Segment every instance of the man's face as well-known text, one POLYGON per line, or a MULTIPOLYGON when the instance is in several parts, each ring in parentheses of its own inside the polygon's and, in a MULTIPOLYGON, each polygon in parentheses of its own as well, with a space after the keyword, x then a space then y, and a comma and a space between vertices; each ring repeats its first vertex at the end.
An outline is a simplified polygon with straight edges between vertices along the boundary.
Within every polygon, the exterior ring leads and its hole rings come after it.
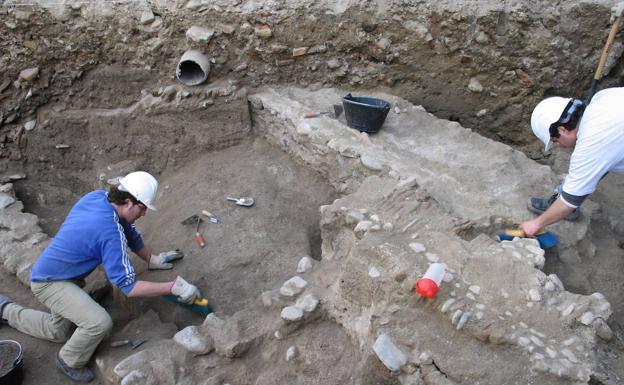
POLYGON ((577 139, 577 129, 569 130, 562 126, 558 127, 560 137, 556 138, 550 138, 554 143, 558 143, 561 147, 568 148, 572 148, 575 146, 577 139))
POLYGON ((126 203, 122 207, 120 215, 124 220, 130 224, 132 224, 141 217, 145 215, 147 211, 147 207, 143 204, 139 202, 140 203, 135 203, 130 200, 126 200, 126 203))

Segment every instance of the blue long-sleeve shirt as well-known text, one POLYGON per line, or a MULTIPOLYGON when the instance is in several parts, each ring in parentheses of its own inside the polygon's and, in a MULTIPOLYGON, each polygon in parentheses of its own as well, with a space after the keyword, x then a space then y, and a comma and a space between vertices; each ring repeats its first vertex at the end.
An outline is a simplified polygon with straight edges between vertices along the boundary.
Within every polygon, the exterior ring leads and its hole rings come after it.
POLYGON ((136 283, 136 275, 127 251, 128 246, 132 251, 137 252, 143 248, 144 244, 140 234, 135 227, 118 216, 116 210, 107 199, 107 192, 100 190, 96 190, 85 195, 74 205, 55 237, 38 259, 32 269, 31 278, 32 282, 43 282, 65 280, 79 280, 84 278, 96 268, 102 264, 110 282, 119 287, 126 295, 130 292, 136 283))

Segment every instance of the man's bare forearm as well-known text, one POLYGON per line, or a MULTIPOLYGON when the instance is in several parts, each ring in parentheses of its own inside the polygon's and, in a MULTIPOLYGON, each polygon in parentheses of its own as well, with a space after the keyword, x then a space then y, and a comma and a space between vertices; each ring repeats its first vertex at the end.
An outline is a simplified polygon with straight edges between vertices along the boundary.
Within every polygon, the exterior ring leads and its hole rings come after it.
POLYGON ((150 297, 163 295, 171 293, 171 289, 173 285, 174 281, 166 282, 137 281, 135 285, 132 290, 128 293, 128 297, 150 297))

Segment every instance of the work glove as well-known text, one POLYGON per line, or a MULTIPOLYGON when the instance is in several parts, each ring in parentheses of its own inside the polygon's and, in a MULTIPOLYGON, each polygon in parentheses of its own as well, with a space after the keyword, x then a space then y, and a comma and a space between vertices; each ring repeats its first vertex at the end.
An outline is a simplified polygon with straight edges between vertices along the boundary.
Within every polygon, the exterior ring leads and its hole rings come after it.
POLYGON ((191 304, 200 296, 200 292, 196 286, 189 283, 179 276, 175 280, 170 292, 177 297, 179 301, 184 303, 191 304))
POLYGON ((156 255, 151 255, 148 265, 148 269, 170 269, 174 266, 170 262, 177 260, 182 259, 184 255, 181 250, 176 250, 164 252, 156 255))
POLYGON ((620 2, 613 7, 611 9, 611 22, 613 22, 617 17, 622 15, 624 12, 624 2, 620 2))

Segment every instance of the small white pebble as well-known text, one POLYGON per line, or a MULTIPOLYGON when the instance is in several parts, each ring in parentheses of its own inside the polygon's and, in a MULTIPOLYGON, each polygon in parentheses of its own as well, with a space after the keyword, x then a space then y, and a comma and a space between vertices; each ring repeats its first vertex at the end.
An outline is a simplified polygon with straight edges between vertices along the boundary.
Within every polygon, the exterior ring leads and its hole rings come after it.
POLYGON ((579 362, 577 357, 575 356, 573 352, 566 348, 565 348, 561 350, 561 354, 565 356, 568 360, 574 363, 578 363, 579 362))
POLYGON ((286 359, 287 361, 291 361, 295 359, 298 355, 298 350, 296 346, 290 346, 287 351, 286 355, 286 359))
POLYGON ((544 343, 537 337, 535 336, 531 336, 530 339, 534 344, 540 347, 544 347, 544 343))
POLYGON ((591 311, 587 311, 581 316, 579 322, 585 325, 590 325, 593 321, 595 317, 593 313, 591 311))
POLYGON ((469 290, 476 295, 479 295, 481 290, 480 286, 475 285, 471 285, 470 287, 469 285, 469 290))
POLYGON ((422 244, 417 242, 412 242, 414 243, 410 243, 409 246, 413 251, 417 253, 421 253, 426 251, 426 247, 422 244))
POLYGON ((461 330, 467 322, 469 319, 471 314, 470 312, 466 312, 464 313, 463 313, 457 325, 456 330, 461 330))
POLYGON ((528 338, 524 337, 520 337, 519 339, 518 337, 518 344, 523 347, 526 347, 530 345, 530 340, 528 338))
POLYGON ((569 306, 562 311, 561 315, 564 317, 565 317, 571 314, 575 307, 575 305, 574 304, 570 304, 569 306))
POLYGON ((456 310, 452 316, 451 321, 454 326, 458 321, 463 313, 463 311, 458 309, 459 310, 456 310))
POLYGON ((532 301, 536 302, 541 301, 542 298, 541 295, 537 289, 530 289, 528 293, 528 298, 532 301))
POLYGON ((372 266, 371 266, 368 271, 368 273, 369 277, 373 278, 377 278, 381 275, 379 271, 376 267, 372 266))
POLYGON ((545 350, 546 352, 550 358, 556 358, 558 355, 558 353, 553 349, 547 346, 545 350))

